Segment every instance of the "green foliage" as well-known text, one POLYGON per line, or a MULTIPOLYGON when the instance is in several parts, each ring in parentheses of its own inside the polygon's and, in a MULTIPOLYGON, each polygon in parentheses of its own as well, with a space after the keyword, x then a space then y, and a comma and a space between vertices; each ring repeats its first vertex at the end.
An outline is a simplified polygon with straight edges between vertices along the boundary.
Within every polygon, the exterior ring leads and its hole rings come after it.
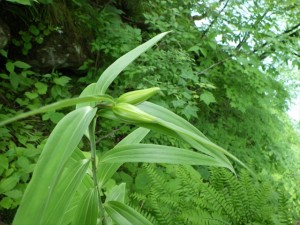
MULTIPOLYGON (((154 48, 127 67, 121 76, 115 80, 107 91, 111 96, 118 96, 129 91, 159 86, 161 91, 150 100, 169 109, 191 122, 212 140, 249 165, 255 170, 262 183, 272 185, 295 210, 290 211, 283 204, 282 215, 273 218, 272 223, 282 223, 287 214, 297 218, 300 209, 299 194, 299 133, 295 132, 286 112, 289 100, 299 87, 299 53, 299 28, 297 17, 300 8, 298 2, 284 0, 275 4, 270 0, 249 2, 241 1, 176 1, 172 0, 96 1, 90 2, 81 0, 77 1, 54 1, 51 5, 37 4, 27 7, 2 1, 0 9, 4 21, 10 25, 11 21, 15 21, 11 27, 12 41, 20 46, 8 46, 9 52, 1 48, 0 94, 1 120, 11 117, 18 111, 27 111, 57 101, 79 95, 83 86, 95 82, 108 65, 123 54, 158 32, 173 31, 169 38, 158 44, 154 48), (69 76, 69 71, 54 71, 43 74, 23 62, 15 53, 23 52, 30 56, 32 46, 38 45, 48 34, 55 31, 55 26, 63 31, 62 35, 71 34, 83 43, 88 43, 92 51, 90 57, 78 71, 72 71, 73 77, 69 76)), ((1 144, 0 161, 1 183, 10 177, 10 172, 30 175, 16 163, 19 157, 14 149, 19 148, 29 149, 37 154, 31 158, 26 156, 32 168, 46 139, 55 123, 59 122, 66 111, 53 111, 43 114, 41 118, 36 114, 32 117, 0 129, 2 139, 1 144), (39 126, 32 126, 33 121, 39 126)), ((96 143, 101 143, 101 150, 108 151, 132 130, 132 125, 122 124, 115 121, 103 119, 98 129, 96 143)), ((145 171, 136 163, 121 167, 104 189, 108 190, 118 182, 126 182, 128 190, 136 190, 135 182, 140 182, 138 189, 142 196, 149 185, 143 178, 145 171)), ((145 138, 145 142, 175 146, 179 148, 190 148, 189 144, 181 142, 175 134, 171 137, 156 132, 152 132, 145 138)), ((5 198, 4 205, 10 209, 19 205, 14 195, 6 196, 1 194, 0 198, 5 198)), ((224 221, 223 215, 203 210, 198 213, 209 220, 213 218, 224 221)), ((25 179, 12 188, 23 193, 29 179, 25 179)), ((208 186, 213 182, 201 167, 200 171, 208 186)), ((197 224, 198 212, 189 215, 192 224, 197 224)), ((79 145, 81 149, 87 150, 87 140, 83 140, 79 145)), ((221 199, 227 190, 215 189, 221 199)), ((159 170, 163 178, 169 179, 164 170, 159 170)), ((28 1, 14 1, 21 3, 33 3, 28 1)), ((239 167, 234 165, 239 177, 239 167)), ((93 192, 89 191, 85 196, 91 196, 93 192)), ((248 217, 242 209, 243 217, 248 217)), ((145 110, 145 103, 140 109, 145 110)))
POLYGON ((22 54, 27 56, 29 52, 32 48, 34 43, 41 44, 43 43, 45 37, 51 34, 55 30, 52 26, 46 25, 42 23, 37 24, 39 25, 33 25, 33 24, 29 26, 27 31, 19 31, 20 39, 13 39, 12 42, 16 47, 22 47, 22 54))
MULTIPOLYGON (((64 116, 63 112, 48 111, 42 118, 37 116, 21 122, 0 128, 1 140, 0 144, 1 148, 0 154, 1 164, 0 172, 1 176, 0 187, 0 192, 1 198, 0 205, 0 209, 15 209, 20 203, 21 199, 29 181, 36 162, 44 145, 43 141, 48 131, 48 127, 53 127, 52 123, 47 122, 49 121, 56 123, 64 116), (40 124, 44 123, 44 126, 38 127, 33 125, 33 123, 40 124)), ((9 118, 19 112, 36 108, 53 101, 53 99, 59 100, 63 97, 70 95, 68 83, 70 78, 63 76, 59 73, 55 72, 47 74, 40 74, 33 71, 30 65, 21 61, 13 61, 9 59, 5 59, 5 66, 0 73, 1 78, 0 91, 1 101, 0 105, 1 109, 0 117, 2 121, 9 118)))
POLYGON ((141 33, 140 29, 135 28, 127 24, 122 22, 121 16, 122 12, 116 8, 107 6, 101 12, 97 18, 96 18, 98 23, 97 27, 91 29, 95 29, 96 38, 92 43, 92 51, 98 51, 102 52, 109 57, 117 58, 121 55, 131 50, 135 46, 141 43, 141 33))
MULTIPOLYGON (((74 223, 79 224, 97 224, 97 220, 104 221, 105 225, 108 219, 117 224, 152 224, 146 218, 130 207, 124 204, 125 186, 121 185, 110 190, 104 202, 100 191, 102 187, 124 162, 142 162, 214 166, 225 167, 235 172, 226 155, 242 165, 247 167, 227 151, 209 141, 200 131, 188 122, 166 109, 158 105, 140 101, 136 102, 137 106, 127 103, 127 98, 122 95, 117 102, 110 96, 104 94, 109 86, 125 67, 133 61, 141 54, 150 48, 169 32, 165 32, 156 36, 147 42, 137 47, 120 58, 104 71, 96 83, 92 83, 84 89, 79 98, 70 99, 54 103, 1 122, 2 126, 15 121, 38 113, 42 113, 46 110, 54 110, 69 106, 76 105, 76 108, 61 119, 50 134, 36 165, 30 182, 23 197, 14 220, 13 224, 51 224, 55 223, 64 224, 74 223), (139 128, 130 134, 115 147, 109 151, 96 153, 95 133, 97 116, 104 118, 148 128, 177 138, 195 148, 198 152, 168 146, 138 143, 148 134, 149 130, 139 128), (90 154, 85 154, 76 147, 85 134, 90 144, 90 154), (91 162, 92 174, 87 171, 91 162)), ((151 91, 146 90, 137 92, 124 94, 128 97, 145 100, 153 95, 151 91)), ((16 178, 8 178, 2 184, 2 191, 6 192, 14 187, 18 181, 16 178)), ((62 77, 54 80, 57 85, 64 85, 69 80, 62 77)), ((4 201, 4 205, 8 203, 4 201)))
POLYGON ((134 188, 138 191, 131 194, 132 204, 151 214, 161 224, 292 224, 292 217, 290 213, 282 213, 285 212, 291 212, 292 208, 287 199, 283 200, 281 196, 283 192, 276 192, 269 182, 260 182, 251 177, 247 171, 241 171, 239 179, 227 170, 214 168, 210 170, 209 183, 196 171, 192 167, 184 166, 169 166, 157 167, 148 164, 144 164, 140 171, 141 176, 137 176, 134 188), (146 185, 141 183, 140 179, 143 179, 143 183, 147 183, 148 189, 141 189, 146 185))

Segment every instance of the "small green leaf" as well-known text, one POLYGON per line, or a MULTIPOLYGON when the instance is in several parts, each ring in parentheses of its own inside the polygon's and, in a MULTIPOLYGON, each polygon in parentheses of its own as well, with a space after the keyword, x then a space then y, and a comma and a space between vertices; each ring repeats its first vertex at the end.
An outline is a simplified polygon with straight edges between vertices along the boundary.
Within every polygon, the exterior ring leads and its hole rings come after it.
POLYGON ((197 54, 198 56, 199 54, 200 47, 198 46, 193 46, 187 50, 190 52, 193 52, 197 54))
POLYGON ((39 29, 35 26, 34 25, 30 25, 29 27, 29 31, 34 35, 36 36, 40 33, 39 29))
POLYGON ((20 61, 16 61, 15 63, 14 61, 14 66, 18 68, 24 69, 28 69, 32 67, 28 64, 24 62, 20 61))
POLYGON ((37 36, 35 39, 35 40, 38 44, 42 44, 44 40, 45 39, 41 36, 37 36))
POLYGON ((37 92, 42 95, 47 93, 48 84, 47 86, 46 84, 39 82, 38 82, 34 84, 37 89, 37 92))
POLYGON ((0 55, 1 55, 6 58, 7 58, 8 54, 6 50, 2 49, 0 49, 0 55))
POLYGON ((209 105, 211 103, 215 103, 216 101, 216 100, 214 96, 211 92, 207 91, 204 91, 200 96, 200 100, 202 101, 207 105, 209 105))
POLYGON ((199 48, 201 52, 206 59, 207 56, 207 50, 204 48, 199 48))
POLYGON ((19 82, 19 76, 14 72, 13 71, 10 75, 10 82, 13 88, 16 89, 18 88, 19 82))
POLYGON ((14 64, 11 62, 7 62, 6 64, 6 68, 8 72, 12 73, 14 70, 14 64))
POLYGON ((182 113, 187 117, 185 118, 189 119, 193 117, 193 118, 197 118, 198 115, 197 114, 198 110, 199 112, 199 108, 193 105, 188 105, 183 109, 182 113))
POLYGON ((1 154, 0 157, 0 167, 4 169, 8 169, 8 165, 9 163, 8 159, 5 155, 1 154))
POLYGON ((56 78, 53 80, 55 84, 62 86, 64 86, 68 83, 70 83, 68 82, 72 79, 71 78, 66 76, 62 76, 58 78, 56 78))
POLYGON ((1 205, 0 209, 2 207, 6 209, 9 209, 11 206, 13 202, 13 200, 12 199, 8 197, 4 197, 0 202, 0 207, 1 205))
POLYGON ((17 163, 17 165, 23 169, 29 169, 30 165, 30 161, 28 160, 29 159, 23 156, 22 156, 20 157, 19 157, 16 163, 17 163))
POLYGON ((22 191, 18 190, 13 190, 6 192, 3 194, 10 198, 15 199, 21 199, 23 195, 22 191))
POLYGON ((9 177, 1 180, 0 185, 0 193, 2 193, 12 190, 17 184, 19 180, 19 176, 15 175, 13 175, 9 177))
POLYGON ((32 100, 32 99, 36 99, 38 97, 38 93, 34 92, 25 92, 25 96, 32 100))
POLYGON ((48 113, 50 114, 49 117, 51 121, 55 124, 56 124, 66 115, 63 113, 58 112, 54 112, 52 113, 48 113))

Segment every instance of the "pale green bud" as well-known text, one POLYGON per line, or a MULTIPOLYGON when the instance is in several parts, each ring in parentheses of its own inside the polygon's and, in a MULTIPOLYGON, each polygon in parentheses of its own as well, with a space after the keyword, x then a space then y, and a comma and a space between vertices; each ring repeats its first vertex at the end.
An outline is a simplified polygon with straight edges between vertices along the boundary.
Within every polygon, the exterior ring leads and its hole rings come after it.
POLYGON ((152 123, 156 121, 156 118, 146 113, 135 106, 131 104, 125 103, 117 103, 112 109, 113 113, 118 117, 124 121, 126 122, 133 123, 152 123))
POLYGON ((154 88, 151 88, 140 90, 133 91, 122 94, 117 100, 118 103, 127 103, 135 105, 143 102, 150 98, 157 93, 160 89, 161 88, 156 87, 152 87, 154 88))

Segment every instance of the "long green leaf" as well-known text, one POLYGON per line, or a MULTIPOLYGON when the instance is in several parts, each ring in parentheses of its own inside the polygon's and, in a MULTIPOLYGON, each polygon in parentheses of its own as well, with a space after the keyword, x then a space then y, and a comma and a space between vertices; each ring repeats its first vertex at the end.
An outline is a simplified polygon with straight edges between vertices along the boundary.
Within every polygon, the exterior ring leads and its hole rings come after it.
POLYGON ((98 212, 98 195, 97 190, 98 189, 94 188, 93 189, 87 190, 85 194, 83 195, 78 204, 75 216, 72 225, 95 225, 97 224, 98 212))
POLYGON ((74 163, 74 162, 70 163, 70 167, 66 168, 63 173, 59 180, 57 186, 56 184, 55 189, 52 194, 47 207, 47 213, 46 217, 42 223, 43 224, 48 224, 50 225, 55 224, 59 224, 63 218, 64 215, 69 204, 79 185, 82 181, 85 175, 89 165, 89 159, 85 159, 74 163))
POLYGON ((104 204, 104 207, 109 216, 110 216, 117 225, 152 225, 152 223, 132 208, 120 202, 116 201, 109 201, 104 204))
POLYGON ((118 59, 105 70, 97 81, 94 94, 104 94, 109 86, 114 80, 123 70, 125 68, 143 53, 153 46, 167 34, 170 32, 164 32, 154 37, 145 43, 137 47, 124 55, 118 59))
MULTIPOLYGON (((225 163, 228 162, 226 167, 234 171, 229 161, 225 156, 225 154, 246 168, 249 169, 246 165, 229 152, 217 145, 213 143, 206 137, 196 128, 188 122, 182 118, 170 111, 158 105, 149 102, 145 102, 137 106, 142 110, 147 113, 158 118, 158 124, 175 132, 184 140, 186 141, 198 150, 212 156, 217 159, 221 162, 225 163)), ((159 130, 159 126, 156 126, 157 127, 159 130)), ((154 127, 155 125, 151 125, 154 127)))
POLYGON ((50 135, 48 140, 41 154, 36 166, 31 180, 25 192, 21 203, 14 220, 13 225, 19 225, 30 224, 41 225, 42 219, 45 216, 47 207, 55 186, 61 174, 65 164, 68 160, 81 139, 84 133, 94 116, 97 110, 90 107, 85 107, 73 111, 65 116, 56 126, 50 135))
POLYGON ((116 147, 103 155, 99 160, 102 163, 114 163, 137 162, 160 163, 178 164, 193 165, 218 166, 225 166, 221 164, 213 158, 209 156, 196 152, 189 150, 174 147, 166 146, 151 144, 133 144, 131 145, 127 145, 116 147))
MULTIPOLYGON (((122 164, 123 163, 103 163, 99 162, 98 167, 97 174, 99 185, 100 187, 106 183, 113 175, 118 169, 122 164)), ((128 135, 121 141, 116 145, 116 147, 130 144, 136 144, 143 140, 143 139, 149 132, 149 130, 144 128, 139 128, 137 129, 128 135)))
POLYGON ((153 103, 146 101, 137 106, 139 108, 145 112, 149 113, 154 116, 170 123, 172 123, 180 127, 182 127, 191 132, 195 133, 200 136, 204 138, 208 139, 205 135, 194 126, 190 123, 181 117, 169 110, 163 107, 153 103))
POLYGON ((56 110, 61 109, 67 107, 73 106, 77 104, 89 103, 94 102, 92 103, 101 102, 108 102, 112 103, 115 101, 108 95, 95 95, 93 96, 87 96, 74 98, 62 100, 42 107, 28 112, 22 113, 6 120, 2 121, 0 121, 0 126, 4 126, 5 125, 16 121, 28 117, 38 114, 44 113, 48 111, 56 110))

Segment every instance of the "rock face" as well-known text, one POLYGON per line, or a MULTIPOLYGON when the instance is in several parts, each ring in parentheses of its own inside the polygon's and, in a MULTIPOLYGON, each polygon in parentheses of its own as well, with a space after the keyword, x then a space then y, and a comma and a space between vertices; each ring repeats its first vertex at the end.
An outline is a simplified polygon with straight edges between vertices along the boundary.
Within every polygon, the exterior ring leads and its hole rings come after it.
POLYGON ((43 43, 39 45, 34 45, 27 58, 26 61, 35 68, 44 71, 54 69, 52 68, 60 69, 64 68, 75 69, 82 65, 84 61, 88 58, 88 54, 87 46, 85 46, 71 34, 67 34, 62 32, 55 32, 50 35, 46 37, 43 43))
POLYGON ((0 49, 2 49, 7 46, 8 43, 10 39, 10 30, 6 23, 4 23, 0 18, 0 49))

